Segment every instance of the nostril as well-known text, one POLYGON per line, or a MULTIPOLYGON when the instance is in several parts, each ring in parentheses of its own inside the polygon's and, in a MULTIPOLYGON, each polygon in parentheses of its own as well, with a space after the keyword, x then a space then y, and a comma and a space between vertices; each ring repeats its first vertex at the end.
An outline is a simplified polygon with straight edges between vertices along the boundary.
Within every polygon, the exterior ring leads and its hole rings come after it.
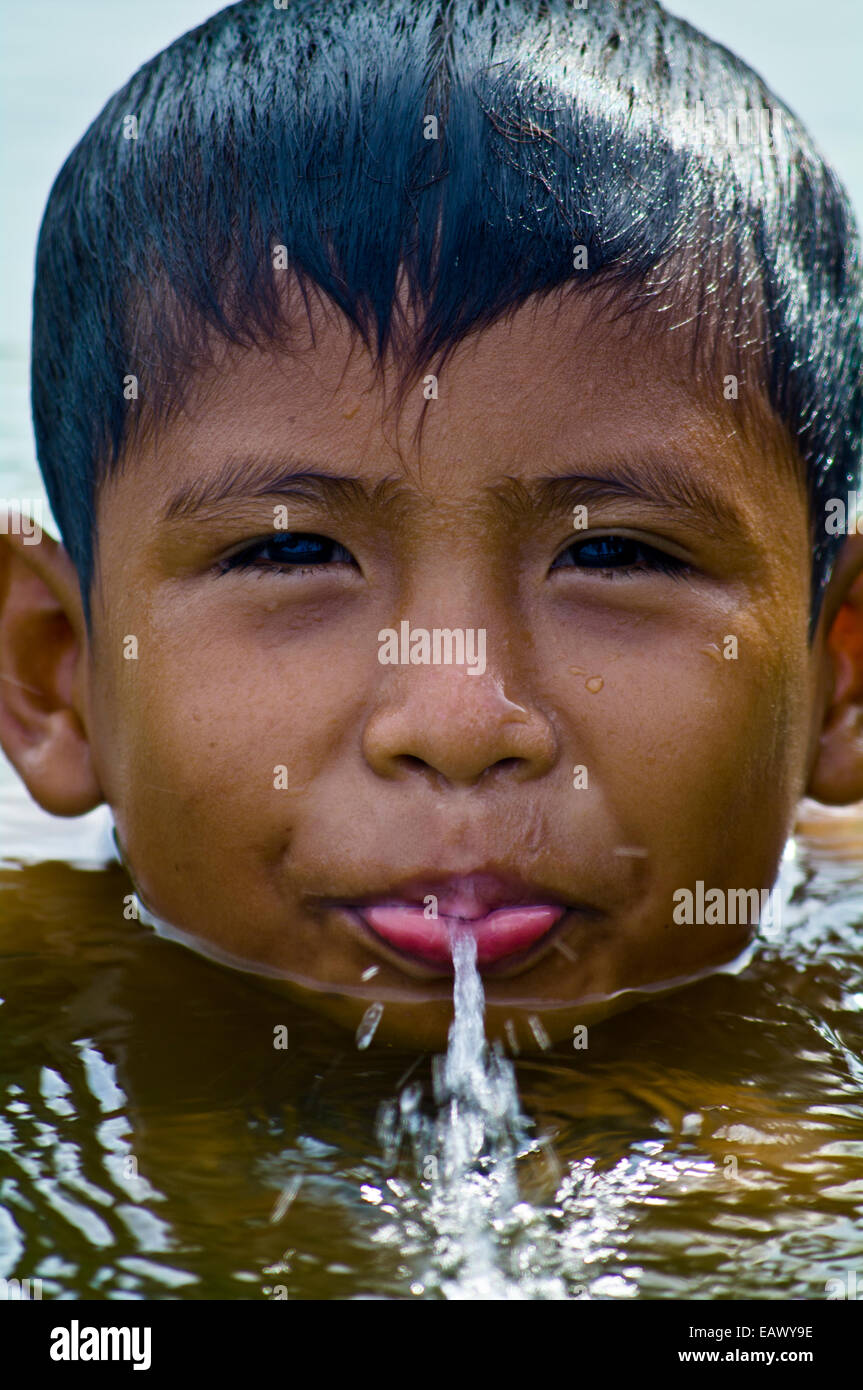
POLYGON ((420 770, 427 768, 429 765, 420 757, 413 755, 404 754, 400 756, 399 761, 402 765, 409 769, 420 770))
MULTIPOLYGON (((408 754, 399 754, 393 762, 404 773, 414 773, 419 772, 432 776, 436 784, 463 780, 462 778, 446 772, 432 762, 416 755, 408 754)), ((494 761, 484 768, 478 769, 470 776, 465 775, 464 780, 474 784, 500 772, 515 771, 525 764, 525 759, 515 756, 494 761)))

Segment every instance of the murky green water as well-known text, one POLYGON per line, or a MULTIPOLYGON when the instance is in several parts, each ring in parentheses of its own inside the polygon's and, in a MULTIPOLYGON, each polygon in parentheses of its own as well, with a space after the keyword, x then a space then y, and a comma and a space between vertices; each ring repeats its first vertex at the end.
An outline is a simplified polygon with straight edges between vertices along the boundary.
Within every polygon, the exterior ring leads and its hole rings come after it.
MULTIPOLYGON (((0 869, 0 1276, 43 1279, 43 1298, 229 1298, 460 1297, 452 1245, 408 1156, 388 1163, 374 1131, 379 1108, 411 1080, 430 1093, 430 1059, 376 1044, 360 1054, 351 1038, 239 976, 158 937, 117 910, 129 888, 121 870, 42 863, 0 869), (277 1025, 288 1026, 288 1050, 272 1047, 277 1025)), ((825 1298, 825 1281, 863 1270, 863 862, 804 842, 790 871, 797 886, 781 932, 740 976, 716 978, 591 1028, 588 1051, 556 1051, 517 1066, 521 1103, 543 1141, 517 1161, 522 1201, 498 1242, 512 1295, 614 1298, 825 1298)))

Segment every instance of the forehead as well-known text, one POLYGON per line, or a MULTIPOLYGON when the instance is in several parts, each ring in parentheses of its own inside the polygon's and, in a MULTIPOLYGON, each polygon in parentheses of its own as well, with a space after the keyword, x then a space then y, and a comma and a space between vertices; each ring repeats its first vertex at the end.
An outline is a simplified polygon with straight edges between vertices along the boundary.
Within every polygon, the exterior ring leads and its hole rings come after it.
POLYGON ((725 487, 769 505, 780 482, 801 493, 801 480, 788 436, 759 392, 743 378, 737 378, 737 399, 725 394, 731 368, 698 362, 691 328, 644 331, 644 317, 604 313, 597 296, 583 293, 565 298, 534 298, 503 319, 459 342, 443 364, 429 363, 406 384, 395 349, 384 357, 380 370, 344 315, 313 300, 309 320, 297 315, 289 348, 267 350, 217 346, 212 363, 193 377, 180 412, 142 438, 132 451, 135 466, 122 472, 126 482, 148 494, 213 475, 232 459, 300 459, 372 479, 397 475, 420 488, 444 488, 452 497, 503 478, 527 478, 559 467, 663 455, 689 461, 692 470, 717 474, 725 487))

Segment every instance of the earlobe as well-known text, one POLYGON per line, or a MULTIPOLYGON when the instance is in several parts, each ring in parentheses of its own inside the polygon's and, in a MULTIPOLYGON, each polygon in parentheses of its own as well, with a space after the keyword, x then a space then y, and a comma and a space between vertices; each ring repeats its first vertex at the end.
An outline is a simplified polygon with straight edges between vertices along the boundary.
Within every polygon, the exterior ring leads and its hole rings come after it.
POLYGON ((86 657, 86 630, 74 566, 62 546, 43 532, 37 543, 9 528, 0 532, 0 744, 38 804, 56 816, 76 816, 92 810, 104 800, 95 770, 83 718, 84 673, 86 657))
POLYGON ((826 638, 824 638, 828 694, 816 756, 806 795, 827 805, 848 805, 863 800, 863 536, 854 535, 847 539, 825 599, 826 638))

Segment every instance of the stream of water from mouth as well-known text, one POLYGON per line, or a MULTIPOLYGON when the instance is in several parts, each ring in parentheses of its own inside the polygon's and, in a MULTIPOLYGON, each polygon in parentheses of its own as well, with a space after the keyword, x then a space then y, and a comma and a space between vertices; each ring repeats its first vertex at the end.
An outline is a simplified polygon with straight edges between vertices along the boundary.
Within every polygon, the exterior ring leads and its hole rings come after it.
POLYGON ((454 976, 454 1017, 449 1032, 447 1053, 432 1060, 434 1114, 428 1117, 421 1112, 422 1088, 417 1082, 402 1089, 399 1106, 382 1106, 378 1134, 393 1159, 406 1139, 412 1151, 416 1179, 427 1189, 421 1202, 409 1200, 404 1210, 421 1216, 431 1238, 424 1286, 435 1285, 449 1299, 514 1299, 568 1296, 561 1280, 543 1277, 539 1288, 529 1272, 523 1235, 525 1224, 536 1225, 536 1210, 520 1201, 516 1164, 518 1157, 538 1147, 530 1135, 531 1123, 521 1111, 515 1069, 499 1044, 490 1046, 485 1035, 483 985, 477 965, 477 944, 471 930, 454 928, 451 935, 454 976))

